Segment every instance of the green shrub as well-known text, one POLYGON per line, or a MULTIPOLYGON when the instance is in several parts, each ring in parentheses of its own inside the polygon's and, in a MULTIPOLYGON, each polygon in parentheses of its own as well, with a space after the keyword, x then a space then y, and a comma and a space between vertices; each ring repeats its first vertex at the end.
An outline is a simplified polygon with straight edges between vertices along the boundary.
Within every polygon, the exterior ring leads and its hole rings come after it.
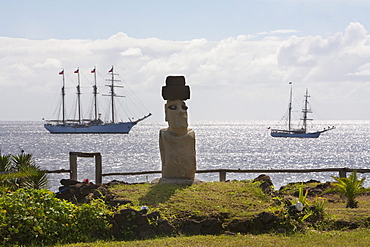
POLYGON ((336 192, 343 196, 347 199, 346 208, 357 208, 358 206, 358 202, 356 201, 356 197, 365 192, 369 190, 363 187, 363 186, 365 178, 359 179, 358 180, 357 174, 358 173, 354 170, 348 178, 345 177, 341 178, 335 177, 333 176, 331 177, 337 181, 331 184, 335 187, 324 192, 325 193, 332 192, 336 192))
POLYGON ((325 210, 325 199, 316 196, 315 201, 311 201, 307 199, 308 194, 308 190, 304 190, 303 182, 298 188, 298 197, 292 200, 286 199, 282 197, 277 197, 273 198, 275 202, 270 208, 275 214, 278 217, 280 226, 284 228, 286 232, 304 232, 307 227, 320 228, 322 227, 319 222, 323 221, 326 215, 325 210), (278 210, 276 210, 276 205, 278 205, 278 210))
POLYGON ((0 154, 0 171, 9 171, 11 164, 11 155, 1 155, 1 151, 0 154))
POLYGON ((46 188, 48 180, 46 170, 42 170, 35 162, 33 158, 32 154, 26 154, 22 153, 18 155, 0 155, 0 172, 5 172, 8 174, 0 174, 0 193, 4 190, 15 190, 19 188, 28 188, 39 189, 46 188))
POLYGON ((0 197, 0 244, 9 245, 49 245, 57 243, 68 243, 93 241, 101 238, 106 239, 109 237, 108 212, 103 202, 98 200, 94 201, 90 204, 85 204, 78 206, 66 201, 55 198, 53 193, 46 190, 24 189, 20 189, 14 192, 9 192, 0 197))

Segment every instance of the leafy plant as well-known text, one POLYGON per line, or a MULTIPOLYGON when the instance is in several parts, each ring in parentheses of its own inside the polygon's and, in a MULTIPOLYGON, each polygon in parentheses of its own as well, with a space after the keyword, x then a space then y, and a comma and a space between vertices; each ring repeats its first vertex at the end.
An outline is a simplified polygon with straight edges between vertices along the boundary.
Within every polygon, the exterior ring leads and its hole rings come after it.
POLYGON ((109 213, 103 201, 96 200, 89 204, 83 204, 79 206, 66 201, 55 198, 54 193, 46 190, 24 189, 20 189, 14 192, 9 192, 0 197, 0 245, 32 245, 36 246, 45 245, 50 245, 58 243, 86 242, 101 239, 109 239, 110 235, 108 221, 109 213))
POLYGON ((5 172, 9 171, 11 164, 11 155, 1 155, 1 152, 0 154, 0 172, 5 172))
POLYGON ((32 154, 25 154, 24 153, 17 155, 0 155, 0 172, 3 172, 0 177, 0 187, 3 187, 0 190, 15 190, 19 188, 30 188, 39 189, 46 188, 48 179, 46 171, 41 169, 40 167, 35 164, 32 154))
POLYGON ((0 193, 2 193, 9 190, 15 189, 14 182, 15 181, 19 178, 24 177, 24 173, 16 172, 12 163, 12 155, 1 155, 0 153, 0 193))
POLYGON ((24 176, 22 173, 0 173, 0 195, 8 191, 13 189, 12 183, 10 181, 16 180, 18 178, 24 176))
POLYGON ((299 186, 295 185, 295 188, 298 189, 298 193, 297 198, 293 199, 293 200, 282 197, 275 197, 273 198, 275 202, 274 205, 280 205, 279 210, 276 211, 276 207, 269 208, 272 209, 279 220, 279 224, 287 231, 296 232, 302 232, 308 227, 316 227, 320 221, 324 220, 325 212, 325 202, 324 198, 316 197, 316 201, 310 201, 308 197, 308 189, 305 190, 304 184, 302 182, 299 186))
POLYGON ((21 172, 25 175, 21 180, 20 187, 27 188, 39 189, 46 188, 48 180, 47 179, 47 174, 46 170, 43 170, 33 162, 31 162, 27 164, 23 164, 18 166, 19 172, 21 172))
POLYGON ((358 202, 356 201, 356 197, 363 193, 367 191, 363 186, 365 178, 359 179, 358 179, 356 170, 354 170, 348 178, 341 178, 332 176, 332 178, 336 180, 337 181, 333 183, 334 188, 331 188, 323 193, 336 192, 343 196, 347 199, 346 206, 346 208, 357 208, 358 206, 358 202))
POLYGON ((325 209, 326 211, 326 202, 325 198, 320 197, 316 196, 316 198, 314 204, 311 208, 312 212, 313 212, 313 216, 316 217, 317 220, 322 220, 326 214, 325 209))
POLYGON ((308 190, 304 191, 304 188, 303 183, 299 188, 299 192, 298 201, 304 205, 308 204, 307 203, 306 198, 307 200, 308 190))

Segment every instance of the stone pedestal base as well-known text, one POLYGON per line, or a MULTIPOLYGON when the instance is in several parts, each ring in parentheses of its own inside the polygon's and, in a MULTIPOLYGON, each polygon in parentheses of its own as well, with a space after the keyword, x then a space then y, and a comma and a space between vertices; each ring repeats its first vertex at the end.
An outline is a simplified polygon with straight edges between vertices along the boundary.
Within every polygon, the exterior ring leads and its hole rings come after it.
POLYGON ((161 129, 159 136, 159 144, 162 163, 162 177, 167 178, 173 178, 194 179, 196 170, 195 138, 195 134, 193 130, 189 129, 187 134, 182 136, 177 136, 172 134, 166 129, 161 129))
POLYGON ((181 178, 165 178, 161 177, 163 178, 158 178, 153 180, 151 183, 152 184, 168 184, 185 185, 189 185, 202 183, 204 182, 200 180, 193 178, 195 179, 181 178))

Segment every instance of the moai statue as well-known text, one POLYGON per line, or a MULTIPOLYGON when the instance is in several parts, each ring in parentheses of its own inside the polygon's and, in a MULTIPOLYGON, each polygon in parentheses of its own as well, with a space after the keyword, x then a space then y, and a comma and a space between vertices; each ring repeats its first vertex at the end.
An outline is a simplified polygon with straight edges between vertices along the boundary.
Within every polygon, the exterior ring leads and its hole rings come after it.
POLYGON ((187 112, 188 108, 184 101, 190 98, 190 90, 189 86, 185 85, 185 76, 168 76, 166 79, 166 86, 162 86, 162 95, 163 99, 168 101, 165 105, 165 119, 168 123, 168 128, 162 129, 160 130, 159 139, 159 144, 162 163, 162 177, 159 182, 159 183, 163 182, 185 184, 192 184, 194 181, 196 169, 195 134, 193 130, 188 128, 188 117, 187 112))

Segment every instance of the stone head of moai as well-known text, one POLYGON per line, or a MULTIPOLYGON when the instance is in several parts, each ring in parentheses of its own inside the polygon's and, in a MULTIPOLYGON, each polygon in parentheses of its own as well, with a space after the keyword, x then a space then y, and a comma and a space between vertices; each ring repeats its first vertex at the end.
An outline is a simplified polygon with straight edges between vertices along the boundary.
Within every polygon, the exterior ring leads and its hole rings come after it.
POLYGON ((166 85, 162 87, 162 98, 168 102, 165 105, 165 119, 169 124, 168 130, 171 134, 176 135, 185 135, 188 131, 188 116, 187 112, 188 108, 185 103, 185 100, 190 99, 190 90, 189 86, 185 85, 185 76, 168 76, 166 79, 166 85))

